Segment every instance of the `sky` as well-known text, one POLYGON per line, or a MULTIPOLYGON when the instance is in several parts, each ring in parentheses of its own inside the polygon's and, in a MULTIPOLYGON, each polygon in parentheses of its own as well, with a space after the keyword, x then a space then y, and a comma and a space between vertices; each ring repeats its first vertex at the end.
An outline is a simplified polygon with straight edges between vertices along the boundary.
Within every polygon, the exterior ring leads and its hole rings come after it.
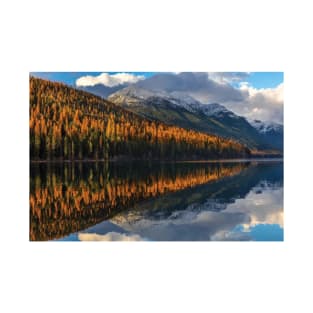
POLYGON ((171 92, 186 94, 203 103, 218 103, 237 114, 245 117, 249 120, 258 120, 283 124, 283 81, 284 77, 282 72, 174 72, 69 72, 33 72, 31 75, 49 80, 62 82, 75 87, 80 87, 91 88, 95 86, 105 87, 108 94, 115 92, 122 88, 132 85, 136 85, 142 88, 171 92))

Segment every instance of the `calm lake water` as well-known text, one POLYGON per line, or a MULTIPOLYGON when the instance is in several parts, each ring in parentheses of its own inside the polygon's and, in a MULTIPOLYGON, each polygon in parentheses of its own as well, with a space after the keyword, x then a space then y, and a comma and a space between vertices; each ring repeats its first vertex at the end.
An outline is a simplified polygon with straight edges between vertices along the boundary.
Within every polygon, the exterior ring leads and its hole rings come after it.
POLYGON ((154 162, 112 163, 105 162, 91 163, 82 163, 30 164, 30 241, 53 240, 76 241, 248 241, 283 241, 283 162, 278 160, 267 161, 249 161, 213 163, 158 163, 154 162))

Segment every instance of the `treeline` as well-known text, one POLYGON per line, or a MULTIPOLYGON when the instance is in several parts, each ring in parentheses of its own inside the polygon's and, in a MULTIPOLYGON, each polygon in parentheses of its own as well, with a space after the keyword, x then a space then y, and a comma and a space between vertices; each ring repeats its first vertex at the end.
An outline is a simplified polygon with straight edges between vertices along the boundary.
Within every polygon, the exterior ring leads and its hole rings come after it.
POLYGON ((238 142, 162 123, 142 118, 107 101, 91 94, 71 88, 63 84, 30 77, 30 160, 46 160, 107 159, 117 157, 123 157, 141 159, 194 159, 246 157, 250 155, 250 150, 238 142))

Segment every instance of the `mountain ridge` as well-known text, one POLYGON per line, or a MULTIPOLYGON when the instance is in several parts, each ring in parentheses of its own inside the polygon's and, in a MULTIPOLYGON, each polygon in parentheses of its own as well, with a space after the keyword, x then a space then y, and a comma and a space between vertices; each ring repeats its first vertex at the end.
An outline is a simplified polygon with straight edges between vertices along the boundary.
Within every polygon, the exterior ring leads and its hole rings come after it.
POLYGON ((165 91, 158 91, 146 89, 133 85, 119 90, 108 97, 109 100, 140 115, 164 122, 177 125, 181 127, 193 129, 203 132, 210 133, 227 138, 238 140, 252 149, 265 150, 273 150, 277 149, 281 151, 283 148, 281 135, 271 134, 271 136, 265 135, 245 118, 234 113, 221 104, 215 103, 204 104, 187 95, 182 92, 169 93, 165 91), (272 136, 276 138, 272 142, 272 136))

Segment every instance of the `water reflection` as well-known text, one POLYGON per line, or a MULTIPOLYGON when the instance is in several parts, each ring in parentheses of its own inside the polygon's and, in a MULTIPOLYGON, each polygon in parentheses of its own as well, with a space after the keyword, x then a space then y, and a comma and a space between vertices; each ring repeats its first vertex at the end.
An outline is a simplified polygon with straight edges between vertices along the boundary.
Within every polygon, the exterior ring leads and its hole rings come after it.
POLYGON ((132 208, 119 213, 110 219, 75 235, 71 240, 106 240, 145 240, 170 241, 211 240, 244 241, 249 240, 272 241, 283 241, 283 163, 256 163, 246 166, 236 175, 224 177, 211 183, 201 185, 165 195, 136 204, 132 208))
MULTIPOLYGON (((174 204, 182 208, 186 205, 194 203, 198 196, 187 197, 188 193, 193 191, 193 187, 216 183, 215 194, 225 193, 225 185, 232 189, 232 185, 223 180, 237 176, 246 169, 254 165, 243 161, 243 163, 208 164, 194 163, 167 164, 151 163, 114 164, 106 163, 32 164, 30 170, 30 240, 46 240, 60 238, 97 224, 104 220, 117 218, 147 211, 152 219, 159 214, 161 204, 161 215, 167 210, 165 217, 170 215, 174 208, 167 204, 165 199, 159 198, 163 195, 177 194, 177 192, 183 192, 182 202, 174 204), (143 203, 143 209, 134 209, 135 205, 143 203), (121 215, 116 215, 122 211, 121 215), (149 198, 151 202, 147 202, 149 198), (147 210, 144 209, 148 205, 147 210)), ((125 227, 109 226, 105 229, 113 229, 107 238, 113 240, 117 239, 122 240, 129 238, 134 241, 143 238, 138 234, 129 235, 125 227)), ((77 239, 78 234, 74 234, 66 239, 77 239)), ((93 235, 93 240, 98 240, 103 237, 93 235)), ((213 204, 218 208, 220 204, 213 204)))

